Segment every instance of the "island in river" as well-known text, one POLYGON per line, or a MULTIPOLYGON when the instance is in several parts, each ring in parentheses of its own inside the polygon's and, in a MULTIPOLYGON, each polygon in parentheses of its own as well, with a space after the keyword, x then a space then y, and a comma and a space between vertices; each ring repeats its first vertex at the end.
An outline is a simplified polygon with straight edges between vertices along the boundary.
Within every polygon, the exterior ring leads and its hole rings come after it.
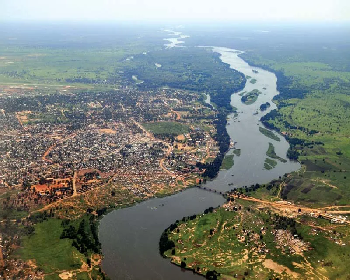
MULTIPOLYGON (((63 56, 74 64, 76 52, 68 54, 58 48, 42 55, 37 51, 34 62, 25 58, 34 56, 31 49, 24 47, 26 55, 18 54, 16 46, 9 47, 8 52, 17 57, 18 63, 15 68, 31 69, 13 77, 10 70, 0 77, 14 84, 3 85, 0 99, 0 126, 5 133, 0 134, 0 146, 3 151, 0 171, 1 199, 1 257, 1 277, 20 278, 32 277, 43 278, 87 278, 102 279, 104 274, 101 268, 114 278, 107 266, 109 255, 104 252, 103 219, 99 228, 99 220, 111 210, 127 207, 152 198, 168 196, 202 183, 204 179, 215 177, 230 143, 225 127, 227 113, 232 108, 214 109, 205 103, 202 92, 206 89, 213 91, 213 100, 218 100, 222 84, 227 84, 227 92, 239 91, 244 85, 245 80, 241 73, 220 62, 218 56, 207 50, 194 48, 183 51, 179 48, 138 52, 134 47, 125 51, 120 44, 120 54, 106 52, 109 61, 118 58, 117 71, 114 67, 108 75, 100 69, 100 65, 92 62, 106 48, 103 44, 83 54, 85 62, 78 66, 66 65, 75 75, 59 71, 60 78, 53 77, 47 69, 57 69, 63 56), (90 77, 76 74, 82 70, 93 73, 90 77), (40 62, 42 68, 38 73, 33 65, 40 62), (192 75, 192 67, 201 73, 192 75), (28 79, 37 86, 25 84, 28 79), (185 74, 180 79, 176 71, 185 74), (105 255, 103 262, 101 252, 105 255)), ((223 204, 222 196, 200 191, 195 196, 199 203, 190 200, 184 211, 176 214, 184 215, 203 210, 211 205, 223 204)), ((170 216, 153 229, 161 233, 166 224, 177 216, 170 216)), ((153 243, 149 243, 155 250, 157 259, 158 234, 153 234, 153 243)), ((9 57, 2 57, 1 61, 12 69, 9 57)), ((115 237, 115 233, 106 231, 107 237, 115 237)), ((153 212, 165 202, 151 207, 153 212)), ((149 254, 149 260, 155 259, 149 254)))
MULTIPOLYGON (((0 124, 3 132, 0 136, 1 158, 1 246, 0 253, 1 277, 59 279, 104 279, 104 271, 111 279, 188 279, 201 277, 191 272, 184 272, 159 255, 159 237, 172 249, 164 252, 175 263, 213 279, 219 277, 338 278, 347 277, 346 257, 348 253, 347 207, 348 195, 346 180, 348 175, 347 96, 338 93, 347 89, 347 73, 342 65, 336 66, 341 72, 332 71, 323 64, 297 64, 310 74, 319 68, 313 86, 318 90, 306 99, 297 87, 299 82, 276 71, 278 80, 272 72, 278 66, 260 62, 268 71, 248 65, 241 57, 259 64, 254 52, 244 53, 228 48, 191 48, 186 41, 199 39, 192 34, 182 43, 179 33, 140 36, 140 30, 127 30, 128 38, 118 37, 108 28, 102 33, 82 28, 69 30, 77 35, 67 38, 67 32, 57 32, 54 37, 46 37, 36 28, 35 37, 18 31, 18 38, 2 45, 1 69, 0 124), (331 73, 337 78, 330 84, 337 92, 323 97, 320 92, 331 82, 318 80, 331 73), (248 102, 241 102, 242 96, 255 90, 261 92, 248 102), (168 46, 161 47, 164 37, 178 37, 168 46), (92 35, 100 41, 90 48, 86 40, 92 35), (234 165, 221 163, 234 158, 234 165), (301 159, 303 169, 300 164, 287 158, 301 159), (329 104, 335 105, 337 110, 330 109, 329 104), (185 231, 187 224, 193 232, 185 231), (327 117, 322 116, 319 112, 327 112, 327 117), (38 40, 39 34, 46 40, 38 40)), ((288 71, 297 69, 287 61, 281 66, 288 71)), ((333 63, 341 60, 329 59, 333 63)), ((309 81, 301 87, 307 88, 309 81)), ((303 74, 294 77, 307 77, 303 74)))
MULTIPOLYGON (((160 238, 160 253, 180 267, 202 275, 209 279, 251 279, 334 279, 346 279, 349 275, 346 263, 346 259, 349 254, 350 233, 347 218, 349 214, 348 200, 340 201, 347 192, 338 176, 330 175, 336 172, 348 172, 336 169, 337 161, 332 167, 326 168, 325 162, 330 161, 323 159, 323 165, 315 157, 315 164, 319 169, 311 169, 311 163, 299 171, 284 175, 266 184, 252 182, 244 187, 227 193, 227 202, 221 207, 208 208, 201 214, 184 217, 167 227, 160 238), (333 201, 321 193, 326 189, 330 192, 343 194, 338 196, 331 194, 337 201, 333 201), (336 181, 341 190, 337 186, 330 184, 331 180, 336 181), (293 204, 292 194, 298 202, 293 204), (282 199, 289 197, 289 202, 282 199), (332 177, 326 179, 321 177, 332 177)), ((275 170, 277 166, 286 160, 277 155, 284 155, 274 148, 282 138, 258 125, 258 131, 275 142, 266 139, 268 146, 261 147, 254 137, 245 137, 246 150, 254 149, 256 155, 261 155, 267 171, 275 170)), ((279 132, 283 128, 289 131, 288 140, 302 146, 307 140, 294 139, 290 136, 298 129, 309 135, 315 135, 317 131, 309 133, 302 127, 293 127, 285 120, 294 113, 288 108, 289 115, 281 115, 275 110, 262 117, 268 127, 277 128, 274 124, 278 123, 279 132)), ((237 173, 239 165, 235 163, 230 172, 220 172, 211 186, 204 189, 222 190, 223 180, 227 179, 229 174, 234 176, 232 181, 240 181, 241 172, 237 173)), ((240 97, 251 90, 245 88, 243 92, 231 97, 238 102, 231 103, 240 113, 243 105, 253 106, 253 102, 249 104, 239 102, 240 97)), ((233 117, 228 130, 232 129, 232 124, 247 125, 239 115, 233 117)), ((221 57, 227 64, 235 51, 225 49, 221 57)), ((260 76, 250 86, 254 86, 260 82, 262 70, 253 69, 253 73, 260 76)), ((248 170, 253 174, 245 176, 248 182, 254 175, 254 164, 250 164, 248 170)), ((230 64, 247 76, 250 72, 239 69, 239 63, 230 64)), ((251 115, 262 114, 258 110, 258 106, 251 108, 251 115)), ((310 147, 323 146, 325 143, 313 141, 310 147)), ((288 107, 288 100, 281 102, 280 108, 288 107)), ((245 149, 239 145, 243 142, 238 140, 236 145, 241 148, 243 157, 245 149)), ((247 132, 236 128, 236 132, 247 136, 247 132)), ((271 90, 271 87, 264 86, 262 92, 271 90)), ((237 140, 237 135, 233 134, 232 139, 237 140)), ((268 100, 262 99, 263 104, 267 104, 268 100)), ((336 158, 344 163, 349 161, 336 158)), ((290 156, 298 152, 288 152, 290 156)), ((298 149, 306 154, 305 149, 298 149)), ((332 157, 330 152, 326 155, 332 157)), ((308 155, 314 154, 308 151, 308 155)), ((255 101, 259 100, 260 96, 255 101)))
MULTIPOLYGON (((194 217, 209 208, 216 207, 221 203, 209 202, 217 199, 224 202, 221 194, 237 186, 249 185, 258 182, 266 183, 285 174, 299 169, 300 165, 290 160, 280 161, 273 170, 264 170, 264 164, 269 144, 272 140, 261 133, 257 124, 259 118, 270 111, 261 112, 259 116, 252 113, 260 106, 258 102, 271 102, 272 98, 278 93, 276 89, 276 78, 274 74, 260 69, 260 78, 254 86, 259 89, 266 86, 269 91, 254 103, 248 105, 239 101, 239 94, 227 95, 212 94, 205 102, 211 102, 209 110, 223 114, 224 132, 228 133, 227 143, 235 141, 234 149, 230 149, 228 145, 223 145, 226 149, 225 155, 234 155, 235 164, 227 170, 222 170, 215 174, 215 179, 199 184, 200 188, 181 191, 181 194, 160 199, 153 199, 136 206, 112 212, 101 220, 99 233, 104 259, 101 265, 106 273, 114 278, 120 277, 124 278, 139 279, 141 275, 145 279, 167 279, 192 278, 196 277, 191 273, 183 274, 180 269, 173 268, 159 255, 158 248, 160 234, 164 229, 177 220, 181 220, 185 216, 194 217), (229 112, 224 101, 231 102, 231 110, 229 112), (155 238, 155 232, 159 232, 158 238, 155 238), (236 113, 232 109, 234 105, 236 113), (176 209, 176 205, 182 205, 176 209), (133 235, 128 234, 132 231, 133 235)), ((223 48, 214 48, 214 51, 221 51, 219 59, 226 63, 230 60, 231 67, 235 66, 241 72, 247 71, 251 73, 251 67, 238 57, 239 52, 223 48)), ((282 137, 280 141, 274 141, 276 152, 280 155, 286 155, 289 145, 282 137)), ((245 82, 245 88, 240 88, 241 91, 250 91, 253 84, 245 82)), ((207 49, 212 53, 212 48, 207 49)), ((167 64, 162 62, 162 67, 167 64)), ((218 130, 222 126, 217 126, 218 130)))

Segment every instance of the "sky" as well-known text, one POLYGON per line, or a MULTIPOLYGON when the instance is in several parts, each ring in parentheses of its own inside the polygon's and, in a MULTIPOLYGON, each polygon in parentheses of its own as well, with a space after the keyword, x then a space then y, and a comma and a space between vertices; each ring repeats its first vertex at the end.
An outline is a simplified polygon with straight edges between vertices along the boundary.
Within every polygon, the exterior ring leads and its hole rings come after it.
POLYGON ((248 21, 252 20, 257 21, 272 21, 277 20, 300 21, 350 21, 350 0, 238 0, 141 0, 0 0, 0 20, 74 20, 107 21, 113 20, 148 21, 180 20, 193 21, 248 21))

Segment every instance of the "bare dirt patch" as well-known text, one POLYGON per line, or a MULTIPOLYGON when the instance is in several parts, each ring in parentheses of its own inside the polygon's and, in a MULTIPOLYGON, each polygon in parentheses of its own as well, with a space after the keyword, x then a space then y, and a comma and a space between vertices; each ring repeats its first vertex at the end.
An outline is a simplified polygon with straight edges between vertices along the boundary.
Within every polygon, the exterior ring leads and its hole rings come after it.
POLYGON ((64 280, 69 279, 73 277, 73 273, 69 272, 63 272, 59 274, 59 277, 64 280))
POLYGON ((177 140, 182 141, 186 140, 185 139, 185 136, 182 134, 177 136, 177 140))
POLYGON ((99 129, 100 134, 101 133, 108 134, 115 134, 118 132, 116 130, 110 129, 99 129))
POLYGON ((280 274, 284 272, 285 272, 289 275, 295 278, 298 278, 299 276, 299 274, 290 270, 289 268, 282 265, 280 265, 274 262, 273 260, 269 259, 265 259, 263 263, 263 265, 267 268, 272 270, 280 274))

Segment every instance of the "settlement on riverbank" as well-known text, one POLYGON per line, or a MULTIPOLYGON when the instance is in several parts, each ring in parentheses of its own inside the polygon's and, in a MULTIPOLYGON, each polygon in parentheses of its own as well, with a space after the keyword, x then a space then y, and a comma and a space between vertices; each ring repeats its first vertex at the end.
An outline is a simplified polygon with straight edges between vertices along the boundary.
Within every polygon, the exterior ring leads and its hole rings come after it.
MULTIPOLYGON (((217 207, 215 202, 211 204, 206 200, 215 198, 215 193, 204 192, 191 190, 182 191, 181 196, 176 195, 165 199, 166 203, 163 203, 163 199, 155 199, 131 208, 116 211, 108 215, 101 221, 100 232, 104 256, 103 267, 108 273, 127 273, 136 277, 139 273, 135 269, 143 260, 147 259, 147 266, 142 271, 145 279, 158 279, 153 270, 160 272, 169 279, 178 279, 179 275, 175 271, 167 262, 161 259, 157 250, 160 233, 170 224, 183 217, 201 213, 210 206, 217 207), (134 241, 141 239, 146 241, 136 248, 132 247, 134 241), (123 227, 135 231, 135 236, 131 237, 123 227), (154 207, 149 219, 145 214, 146 209, 152 209, 154 207), (115 269, 117 262, 122 262, 124 269, 115 269), (113 233, 116 229, 120 237, 116 241, 113 233), (112 223, 119 225, 118 228, 107 226, 112 223), (117 250, 119 255, 118 259, 114 260, 117 250), (142 230, 138 227, 142 219, 142 230), (129 218, 126 226, 125 215, 129 218), (154 239, 154 234, 158 234, 158 238, 154 239), (182 217, 179 212, 186 212, 182 217), (197 200, 203 196, 203 201, 197 200), (111 243, 115 242, 111 250, 111 243), (183 205, 180 209, 177 205, 183 205), (167 208, 168 203, 171 208, 167 208), (204 208, 204 205, 210 205, 204 208)), ((208 181, 204 186, 215 190, 224 192, 231 189, 235 186, 243 186, 258 182, 267 182, 284 174, 299 169, 299 164, 289 161, 285 164, 279 164, 273 171, 264 170, 264 164, 270 139, 261 134, 257 125, 260 117, 270 111, 261 112, 258 116, 253 114, 259 109, 260 103, 272 102, 273 95, 278 94, 276 90, 276 78, 272 73, 261 70, 257 73, 253 73, 251 69, 233 50, 218 48, 213 49, 221 54, 220 58, 224 63, 228 62, 239 71, 246 71, 258 75, 262 74, 255 84, 247 83, 242 91, 251 90, 251 87, 266 87, 270 89, 266 95, 261 94, 255 103, 248 105, 236 100, 239 94, 228 95, 228 101, 237 108, 238 116, 227 112, 222 116, 225 121, 224 129, 229 135, 228 142, 236 141, 235 148, 240 151, 240 156, 236 156, 234 166, 228 170, 221 170, 213 181, 208 181), (227 116, 229 125, 225 125, 227 116), (266 145, 266 150, 262 149, 262 145, 266 145), (266 74, 266 82, 264 79, 266 74)), ((283 138, 279 143, 274 143, 279 154, 285 155, 289 146, 283 138)), ((196 276, 186 273, 183 277, 190 279, 196 276)), ((211 98, 210 102, 215 103, 215 98, 211 98)))

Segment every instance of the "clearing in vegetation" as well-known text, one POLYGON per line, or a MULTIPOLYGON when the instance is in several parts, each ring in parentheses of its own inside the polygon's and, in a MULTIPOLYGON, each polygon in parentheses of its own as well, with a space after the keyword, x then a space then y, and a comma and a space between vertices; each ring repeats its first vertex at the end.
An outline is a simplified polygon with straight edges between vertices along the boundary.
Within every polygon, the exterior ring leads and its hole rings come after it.
POLYGON ((61 226, 62 220, 56 219, 49 219, 34 226, 35 230, 32 234, 23 238, 23 248, 19 250, 19 254, 26 260, 35 260, 35 264, 46 273, 50 273, 55 272, 69 268, 73 270, 81 268, 83 256, 76 248, 72 246, 72 240, 66 239, 60 239, 63 229, 61 226))
POLYGON ((186 133, 190 132, 190 129, 188 125, 177 122, 155 122, 153 123, 144 123, 142 124, 145 128, 146 129, 155 135, 172 135, 177 136, 186 133))

